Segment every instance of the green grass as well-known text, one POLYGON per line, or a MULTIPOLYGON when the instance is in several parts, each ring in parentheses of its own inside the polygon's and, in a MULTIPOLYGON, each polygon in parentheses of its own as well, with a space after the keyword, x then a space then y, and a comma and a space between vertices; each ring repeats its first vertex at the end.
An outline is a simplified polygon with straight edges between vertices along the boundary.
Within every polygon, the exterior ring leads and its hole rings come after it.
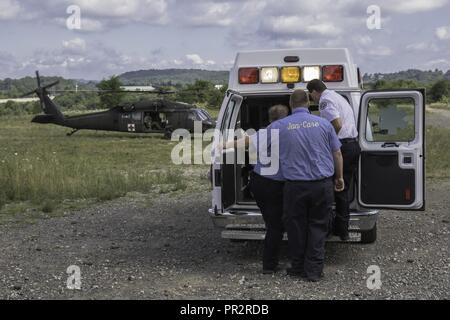
MULTIPOLYGON (((57 215, 60 211, 68 211, 81 208, 99 202, 126 196, 131 199, 143 199, 143 203, 150 203, 163 194, 176 196, 183 193, 198 192, 208 192, 210 186, 206 176, 208 165, 187 165, 177 166, 172 163, 170 155, 175 142, 165 140, 159 135, 140 135, 87 131, 82 131, 69 138, 65 135, 70 129, 49 125, 30 124, 30 117, 0 117, 0 222, 14 215, 23 215, 32 217, 57 215)), ((428 177, 450 178, 450 158, 447 153, 450 143, 450 129, 429 127, 427 131, 427 153, 426 168, 428 177)))
POLYGON ((161 135, 137 135, 121 133, 82 131, 71 137, 65 135, 71 129, 50 125, 30 124, 30 117, 0 117, 0 214, 15 214, 17 210, 36 210, 40 212, 49 213, 63 209, 77 208, 81 206, 125 196, 129 193, 136 192, 155 196, 170 193, 192 192, 209 189, 209 181, 201 178, 209 168, 205 165, 189 165, 177 166, 173 164, 170 157, 171 151, 176 142, 164 140, 161 135), (20 202, 24 207, 17 206, 20 202))
POLYGON ((450 159, 449 155, 450 139, 450 129, 445 128, 427 127, 426 138, 427 141, 426 146, 426 169, 427 177, 440 178, 450 178, 450 159))

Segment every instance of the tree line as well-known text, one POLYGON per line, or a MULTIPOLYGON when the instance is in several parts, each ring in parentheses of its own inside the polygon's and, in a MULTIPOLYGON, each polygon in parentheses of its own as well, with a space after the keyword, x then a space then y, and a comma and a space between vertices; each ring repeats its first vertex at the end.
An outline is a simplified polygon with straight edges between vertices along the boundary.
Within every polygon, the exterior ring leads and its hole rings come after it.
POLYGON ((384 89, 399 89, 403 88, 406 89, 425 88, 427 93, 427 103, 431 103, 440 102, 448 104, 450 103, 450 80, 443 79, 439 80, 429 83, 423 83, 413 80, 386 80, 382 79, 374 82, 368 83, 365 84, 365 89, 371 89, 375 90, 384 89))
MULTIPOLYGON (((197 80, 191 84, 170 86, 168 84, 160 88, 173 93, 161 95, 151 94, 140 94, 129 92, 116 92, 122 90, 123 84, 118 76, 113 76, 99 82, 94 88, 84 89, 87 90, 95 90, 88 92, 67 92, 60 94, 55 94, 54 102, 64 111, 81 111, 105 109, 111 108, 123 104, 144 100, 165 99, 197 105, 201 107, 220 108, 223 99, 227 88, 225 85, 218 88, 213 82, 202 80, 197 80), (103 92, 95 92, 100 89, 103 92), (111 93, 104 91, 112 91, 111 93)), ((0 116, 5 115, 14 115, 37 114, 42 112, 38 101, 30 102, 19 102, 9 101, 4 104, 0 105, 0 116)), ((22 90, 15 88, 16 97, 21 95, 25 90, 23 87, 22 90)), ((14 97, 9 94, 0 95, 0 99, 14 97)), ((68 88, 68 84, 64 83, 63 88, 58 88, 58 90, 64 90, 68 88)))
MULTIPOLYGON (((56 104, 60 106, 63 111, 78 110, 84 111, 88 110, 107 109, 121 104, 134 102, 142 100, 155 99, 159 98, 188 103, 197 105, 201 107, 220 108, 222 102, 227 88, 226 84, 218 88, 213 82, 203 80, 196 80, 193 84, 178 85, 173 85, 167 84, 161 88, 175 93, 159 96, 154 94, 118 93, 82 92, 68 92, 56 95, 54 100, 56 104)), ((365 89, 388 89, 411 88, 425 88, 427 91, 427 103, 442 102, 440 103, 450 104, 450 80, 443 79, 428 83, 424 83, 413 80, 390 80, 381 79, 365 84, 365 89)), ((0 106, 0 116, 7 115, 37 114, 42 112, 38 102, 33 102, 19 103, 10 101, 0 106)), ((96 89, 104 91, 120 91, 123 84, 118 76, 112 76, 111 78, 102 80, 93 87, 92 84, 86 84, 82 88, 96 89)), ((59 89, 71 88, 69 82, 63 82, 59 89)), ((24 93, 18 88, 14 88, 18 95, 24 93)), ((33 78, 28 78, 27 85, 33 78)), ((11 96, 3 94, 3 98, 11 96)), ((28 89, 24 87, 22 90, 28 89)))

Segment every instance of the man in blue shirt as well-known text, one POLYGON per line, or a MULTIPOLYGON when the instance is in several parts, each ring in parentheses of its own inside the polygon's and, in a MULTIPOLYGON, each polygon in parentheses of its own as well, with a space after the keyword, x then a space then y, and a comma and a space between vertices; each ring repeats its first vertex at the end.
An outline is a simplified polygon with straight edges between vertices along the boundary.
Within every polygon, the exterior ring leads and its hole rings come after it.
POLYGON ((340 150, 341 144, 331 124, 324 119, 310 114, 308 108, 308 94, 302 90, 297 90, 291 95, 290 104, 293 114, 271 124, 271 128, 279 131, 279 148, 280 170, 285 180, 284 195, 284 215, 285 225, 288 235, 288 244, 291 260, 291 268, 287 270, 289 275, 302 277, 309 281, 318 281, 322 275, 325 250, 325 242, 331 217, 334 191, 344 190, 342 163, 342 156, 340 150), (333 189, 333 175, 335 180, 333 189))
POLYGON ((283 225, 283 197, 284 179, 281 171, 278 157, 279 153, 279 140, 277 134, 272 132, 271 128, 277 121, 289 115, 289 108, 284 105, 274 105, 269 110, 269 119, 271 124, 265 129, 260 130, 254 134, 237 141, 231 141, 225 144, 225 148, 231 148, 241 146, 249 147, 249 153, 256 156, 256 163, 250 175, 250 189, 253 195, 257 205, 260 209, 266 228, 266 233, 264 242, 263 259, 263 274, 272 274, 276 272, 278 265, 280 249, 285 229, 283 225))

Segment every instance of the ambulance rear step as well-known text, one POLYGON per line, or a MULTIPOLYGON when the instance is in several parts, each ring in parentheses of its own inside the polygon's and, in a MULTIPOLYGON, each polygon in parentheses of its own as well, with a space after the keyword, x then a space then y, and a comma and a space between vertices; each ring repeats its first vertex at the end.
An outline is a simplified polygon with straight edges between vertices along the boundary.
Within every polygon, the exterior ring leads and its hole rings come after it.
MULTIPOLYGON (((259 241, 264 240, 265 236, 265 224, 255 224, 251 225, 249 224, 247 225, 228 225, 224 231, 222 231, 221 236, 223 239, 238 240, 251 240, 259 241)), ((349 242, 361 242, 361 232, 351 232, 356 230, 350 230, 350 238, 349 242)), ((338 236, 332 236, 327 239, 327 242, 341 242, 338 236)), ((285 232, 283 240, 287 241, 287 235, 285 232)))

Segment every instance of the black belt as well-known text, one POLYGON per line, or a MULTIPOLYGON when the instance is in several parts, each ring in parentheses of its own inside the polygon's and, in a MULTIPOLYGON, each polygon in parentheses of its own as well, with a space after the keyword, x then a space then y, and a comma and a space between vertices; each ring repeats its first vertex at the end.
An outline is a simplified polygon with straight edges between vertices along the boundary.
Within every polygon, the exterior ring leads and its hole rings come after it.
POLYGON ((333 177, 329 177, 325 178, 316 180, 286 180, 287 182, 294 183, 317 183, 322 182, 331 181, 333 177))
POLYGON ((346 144, 356 142, 358 142, 358 139, 356 138, 346 138, 344 139, 340 139, 340 141, 342 144, 346 144))

